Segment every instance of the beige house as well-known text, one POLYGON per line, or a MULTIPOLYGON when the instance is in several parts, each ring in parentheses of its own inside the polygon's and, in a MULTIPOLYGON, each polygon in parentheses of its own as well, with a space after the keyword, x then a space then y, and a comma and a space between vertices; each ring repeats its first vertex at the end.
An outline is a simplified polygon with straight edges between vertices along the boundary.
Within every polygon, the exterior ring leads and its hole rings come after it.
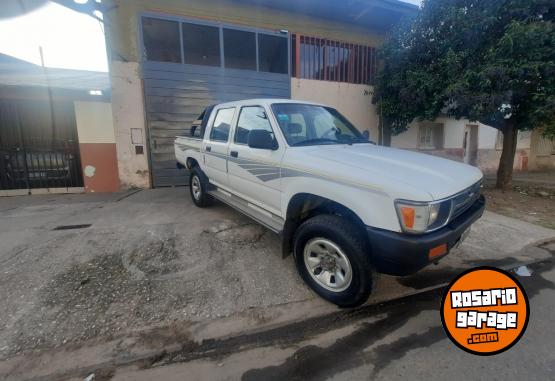
MULTIPOLYGON (((391 138, 391 146, 399 148, 414 150, 444 157, 477 166, 485 172, 493 172, 497 170, 501 154, 503 137, 497 129, 484 124, 463 119, 459 120, 448 118, 439 118, 433 122, 413 122, 407 131, 391 138)), ((543 137, 540 130, 519 132, 513 168, 518 171, 555 169, 555 141, 543 137)))
POLYGON ((173 153, 173 137, 186 130, 205 107, 218 102, 249 98, 278 97, 321 102, 335 107, 363 130, 368 130, 374 140, 378 140, 378 116, 369 96, 377 67, 376 48, 380 46, 389 31, 402 17, 414 15, 417 10, 415 6, 396 0, 358 0, 346 2, 330 0, 175 0, 113 0, 104 2, 108 10, 104 16, 112 85, 112 103, 114 134, 116 142, 120 184, 123 188, 183 185, 187 183, 187 172, 176 168, 173 153))

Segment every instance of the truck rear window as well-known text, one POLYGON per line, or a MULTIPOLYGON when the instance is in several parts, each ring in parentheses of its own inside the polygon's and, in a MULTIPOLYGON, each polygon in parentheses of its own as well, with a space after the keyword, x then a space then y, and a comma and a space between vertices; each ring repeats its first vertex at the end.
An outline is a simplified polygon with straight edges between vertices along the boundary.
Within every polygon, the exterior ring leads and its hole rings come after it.
POLYGON ((212 110, 214 106, 212 105, 207 107, 192 124, 191 126, 189 135, 192 137, 203 139, 206 126, 212 110))

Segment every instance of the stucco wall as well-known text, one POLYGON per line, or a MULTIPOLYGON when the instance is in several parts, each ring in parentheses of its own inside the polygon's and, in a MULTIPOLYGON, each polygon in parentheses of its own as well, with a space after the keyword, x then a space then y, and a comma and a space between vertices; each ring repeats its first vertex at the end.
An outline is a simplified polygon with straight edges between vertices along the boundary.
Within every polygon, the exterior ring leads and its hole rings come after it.
POLYGON ((336 108, 342 114, 346 117, 361 131, 368 130, 372 140, 377 141, 379 136, 378 126, 378 117, 375 107, 371 101, 371 95, 367 95, 372 90, 371 86, 323 81, 292 78, 291 89, 293 99, 309 101, 320 103, 336 108))
POLYGON ((383 42, 384 36, 378 33, 374 34, 363 28, 335 22, 262 7, 257 7, 250 4, 241 4, 224 0, 160 0, 156 1, 144 0, 108 0, 114 7, 107 6, 110 10, 107 15, 107 20, 111 27, 111 47, 116 54, 113 59, 122 59, 135 62, 139 61, 137 40, 138 16, 140 12, 148 12, 215 21, 246 26, 275 30, 287 29, 291 34, 295 32, 349 42, 376 46, 383 42))
POLYGON ((144 102, 142 84, 139 74, 139 65, 135 62, 128 62, 112 61, 111 65, 112 87, 112 100, 113 118, 120 182, 122 188, 126 189, 134 187, 141 188, 150 188, 150 174, 148 164, 148 157, 147 136, 145 122, 144 102), (134 146, 143 146, 143 154, 137 154, 134 146), (134 133, 134 143, 132 137, 134 133))
POLYGON ((75 101, 74 105, 79 141, 81 143, 115 143, 115 137, 112 119, 112 108, 110 103, 106 102, 97 102, 75 101))
POLYGON ((116 154, 116 146, 114 128, 112 120, 112 112, 111 103, 104 102, 74 101, 74 106, 84 183, 84 188, 86 192, 113 192, 119 190, 119 185, 118 166, 116 154))

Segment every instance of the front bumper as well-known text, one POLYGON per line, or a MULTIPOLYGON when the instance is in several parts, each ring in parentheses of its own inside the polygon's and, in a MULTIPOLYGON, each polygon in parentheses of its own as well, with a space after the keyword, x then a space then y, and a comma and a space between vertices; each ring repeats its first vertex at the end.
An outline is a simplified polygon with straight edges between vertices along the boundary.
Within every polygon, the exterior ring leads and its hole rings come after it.
POLYGON ((378 272, 393 275, 402 276, 411 274, 421 269, 430 263, 438 260, 439 258, 429 259, 429 250, 442 244, 447 244, 447 251, 442 257, 448 254, 451 249, 458 243, 462 235, 475 221, 481 217, 485 208, 485 201, 484 196, 480 196, 471 207, 444 227, 431 233, 420 235, 414 235, 389 231, 370 227, 366 228, 371 248, 373 263, 378 272))

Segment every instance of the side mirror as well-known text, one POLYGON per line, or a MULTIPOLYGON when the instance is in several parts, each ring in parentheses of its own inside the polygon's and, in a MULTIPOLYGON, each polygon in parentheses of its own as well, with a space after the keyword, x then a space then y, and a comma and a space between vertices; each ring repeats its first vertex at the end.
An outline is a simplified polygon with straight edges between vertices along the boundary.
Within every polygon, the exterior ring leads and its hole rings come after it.
POLYGON ((250 148, 261 149, 275 150, 279 147, 271 132, 266 130, 250 130, 248 138, 248 145, 250 148))
POLYGON ((368 130, 364 130, 362 133, 362 135, 364 138, 364 139, 368 141, 369 139, 369 132, 368 130))

